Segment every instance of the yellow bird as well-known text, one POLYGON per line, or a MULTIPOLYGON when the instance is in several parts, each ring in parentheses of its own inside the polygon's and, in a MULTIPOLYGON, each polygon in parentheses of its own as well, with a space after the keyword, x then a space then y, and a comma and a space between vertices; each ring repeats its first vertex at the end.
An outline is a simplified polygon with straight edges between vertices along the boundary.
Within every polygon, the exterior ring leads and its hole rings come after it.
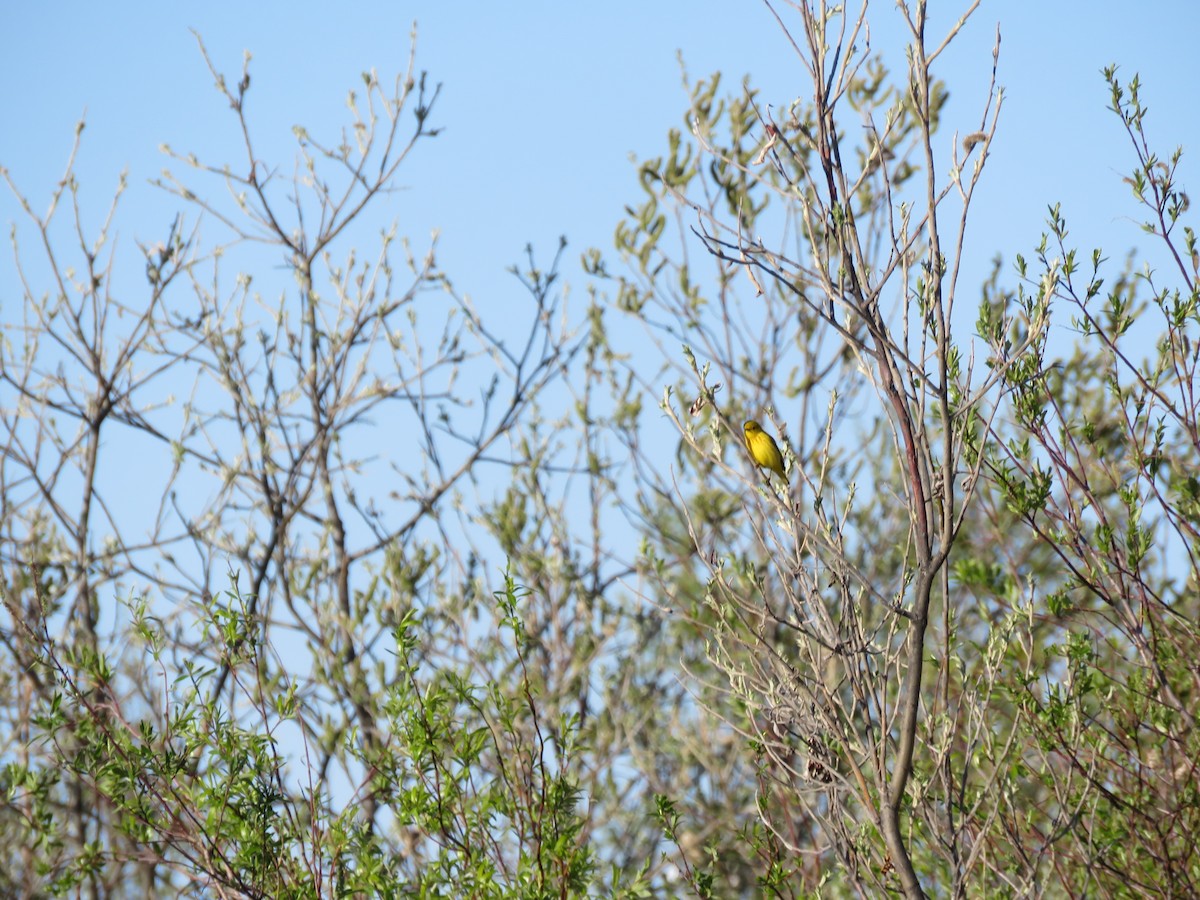
POLYGON ((745 422, 743 427, 745 442, 751 457, 756 465, 778 474, 787 483, 788 479, 785 473, 782 455, 774 439, 762 429, 758 421, 750 420, 745 422))

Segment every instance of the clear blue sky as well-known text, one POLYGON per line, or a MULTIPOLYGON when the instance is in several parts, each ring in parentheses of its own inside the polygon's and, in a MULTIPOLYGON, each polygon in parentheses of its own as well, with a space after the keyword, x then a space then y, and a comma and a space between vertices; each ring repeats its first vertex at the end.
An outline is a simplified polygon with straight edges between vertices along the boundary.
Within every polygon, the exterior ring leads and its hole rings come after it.
MULTIPOLYGON (((202 34, 215 64, 234 79, 247 49, 254 55, 249 110, 261 155, 286 162, 296 153, 292 125, 304 124, 313 135, 336 135, 347 120, 346 91, 361 88, 360 72, 374 67, 386 84, 407 62, 412 24, 418 22, 417 66, 444 85, 433 123, 445 131, 421 147, 399 175, 405 189, 372 213, 379 228, 395 219, 419 250, 438 228, 441 265, 482 310, 524 296, 505 267, 520 261, 526 242, 546 261, 562 234, 570 240, 565 276, 580 297, 586 282, 576 263, 588 246, 608 251, 624 206, 641 198, 630 153, 646 158, 663 152, 667 129, 681 126, 686 105, 677 52, 694 79, 721 69, 731 90, 748 74, 766 102, 783 104, 808 91, 801 68, 766 6, 755 1, 462 3, 424 0, 412 3, 362 3, 338 9, 314 3, 13 5, 0 32, 0 160, 40 212, 63 170, 76 121, 86 108, 88 124, 77 169, 93 228, 99 225, 121 170, 129 169, 130 187, 118 225, 123 248, 161 239, 179 203, 147 184, 166 164, 160 144, 213 161, 240 160, 240 138, 227 105, 215 91, 189 28, 202 34)), ((1188 0, 1140 4, 1077 2, 985 2, 945 59, 941 74, 952 90, 941 149, 948 154, 953 133, 974 131, 987 88, 997 21, 1003 33, 999 80, 1007 91, 999 132, 974 210, 962 308, 973 308, 974 289, 999 251, 1008 259, 1037 245, 1048 203, 1060 202, 1082 249, 1101 244, 1114 262, 1143 237, 1129 217, 1139 214, 1120 176, 1132 165, 1127 138, 1110 112, 1100 68, 1115 60, 1126 78, 1140 72, 1151 113, 1148 130, 1161 153, 1181 144, 1200 155, 1200 119, 1194 114, 1200 8, 1188 0)), ((880 1, 872 13, 874 47, 901 61, 904 36, 894 3, 880 1)), ((17 313, 19 294, 9 249, 0 254, 0 307, 17 313)), ((940 35, 965 5, 934 0, 931 33, 940 35)), ((21 221, 19 211, 6 190, 0 190, 0 222, 21 221)), ((1195 157, 1184 157, 1183 184, 1195 183, 1195 157)))
MULTIPOLYGON (((748 73, 770 101, 804 91, 800 70, 765 4, 746 1, 467 4, 425 0, 330 7, 316 3, 194 4, 131 2, 116 4, 14 4, 0 33, 0 161, 40 207, 62 170, 75 121, 86 108, 88 127, 78 169, 88 198, 101 210, 121 169, 129 168, 131 188, 121 226, 124 240, 157 238, 170 218, 146 181, 164 166, 158 145, 217 156, 234 148, 233 120, 212 87, 188 28, 201 32, 217 65, 232 75, 239 71, 243 49, 254 53, 251 110, 263 145, 291 158, 293 123, 329 135, 345 121, 345 94, 371 66, 385 79, 405 65, 412 22, 419 24, 418 65, 445 85, 435 118, 444 135, 422 148, 400 177, 408 189, 389 211, 414 240, 439 227, 443 264, 460 285, 481 301, 517 290, 503 268, 517 260, 526 241, 548 255, 560 233, 570 239, 572 263, 588 245, 608 249, 623 205, 639 196, 628 154, 655 155, 668 128, 680 126, 685 103, 675 52, 681 51, 693 78, 720 68, 732 84, 748 73)), ((1100 66, 1116 60, 1126 76, 1141 72, 1152 113, 1150 132, 1164 150, 1180 143, 1200 154, 1200 122, 1195 115, 1200 8, 1187 0, 1143 4, 1078 2, 984 2, 942 71, 952 86, 951 126, 971 130, 990 69, 989 50, 998 20, 1004 35, 999 74, 1008 96, 972 232, 983 263, 1001 248, 1007 255, 1035 244, 1047 203, 1060 200, 1082 245, 1101 241, 1116 256, 1138 236, 1121 217, 1134 209, 1116 171, 1128 162, 1127 145, 1106 105, 1100 66)), ((900 48, 899 16, 891 2, 875 4, 873 42, 878 49, 900 48)), ((934 0, 934 24, 946 25, 964 4, 934 0)), ((11 255, 0 255, 0 296, 11 297, 11 255)), ((18 217, 10 197, 1 198, 0 221, 18 217)), ((1185 180, 1196 168, 1185 161, 1185 180)))

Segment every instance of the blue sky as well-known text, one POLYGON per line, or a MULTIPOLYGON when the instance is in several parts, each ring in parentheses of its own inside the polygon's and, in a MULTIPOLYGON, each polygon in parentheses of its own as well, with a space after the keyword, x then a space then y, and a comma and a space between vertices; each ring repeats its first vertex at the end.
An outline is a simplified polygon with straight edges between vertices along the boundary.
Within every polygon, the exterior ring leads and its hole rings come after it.
MULTIPOLYGON (((374 66, 385 80, 405 65, 412 23, 419 24, 417 66, 445 85, 435 116, 443 136, 424 146, 400 176, 408 189, 394 201, 402 231, 417 239, 438 227, 444 267, 479 300, 520 290, 503 269, 518 260, 527 241, 549 256, 560 233, 569 237, 572 264, 589 245, 607 250, 623 206, 639 196, 628 154, 657 154, 668 128, 680 126, 687 97, 681 87, 677 50, 695 79, 720 68, 731 86, 747 73, 769 101, 803 91, 800 69, 766 6, 758 2, 454 3, 427 2, 354 4, 335 14, 319 4, 20 4, 9 10, 0 43, 0 69, 6 89, 0 96, 0 162, 39 205, 62 172, 76 119, 87 109, 88 124, 79 170, 87 198, 103 208, 121 168, 130 170, 131 189, 120 225, 126 239, 155 237, 169 222, 168 205, 145 182, 164 166, 158 145, 218 155, 235 147, 232 118, 212 87, 189 27, 202 34, 217 65, 232 75, 240 69, 243 49, 253 52, 251 109, 262 145, 290 159, 293 123, 330 134, 345 121, 345 92, 360 85, 359 73, 374 66)), ((1137 239, 1130 196, 1116 172, 1128 163, 1128 145, 1110 113, 1099 68, 1116 60, 1127 77, 1140 71, 1152 113, 1148 129, 1161 148, 1200 147, 1193 92, 1200 70, 1194 46, 1200 10, 1180 0, 1133 6, 1119 2, 984 3, 946 59, 943 75, 951 84, 951 125, 969 131, 986 88, 996 21, 1004 32, 999 79, 1008 93, 972 233, 982 261, 1036 244, 1047 204, 1059 200, 1082 244, 1102 241, 1116 255, 1137 239)), ((901 45, 900 19, 892 4, 880 2, 873 9, 873 46, 894 54, 901 45)), ((932 32, 942 31, 964 4, 934 2, 932 32)), ((0 198, 0 220, 18 218, 10 196, 0 198)), ((11 256, 0 257, 0 285, 11 275, 11 256)))
MULTIPOLYGON (((542 262, 551 258, 561 234, 570 240, 564 275, 581 307, 586 281, 576 262, 589 246, 611 253, 613 231, 626 204, 641 200, 631 153, 643 158, 664 152, 667 129, 681 127, 688 98, 681 84, 679 53, 694 80, 721 69, 730 91, 748 74, 765 102, 784 104, 807 91, 803 72, 768 8, 757 1, 459 4, 458 2, 366 3, 335 14, 318 4, 123 4, 13 7, 1 33, 0 162, 40 211, 64 169, 75 123, 86 108, 88 124, 77 166, 88 219, 98 227, 121 170, 129 170, 130 187, 117 223, 124 249, 161 239, 179 204, 147 183, 167 165, 160 144, 216 161, 240 159, 240 136, 227 105, 214 89, 190 29, 202 35, 216 66, 235 79, 247 49, 253 54, 249 115, 261 156, 284 162, 294 157, 293 124, 332 138, 347 121, 346 95, 372 67, 386 84, 407 65, 413 21, 418 26, 417 67, 443 86, 432 124, 445 130, 436 140, 421 144, 398 178, 404 188, 373 213, 378 228, 394 219, 419 250, 438 229, 441 265, 482 310, 523 299, 524 291, 507 271, 531 242, 542 262)), ((1147 128, 1160 153, 1182 144, 1200 154, 1200 128, 1193 94, 1200 75, 1194 44, 1200 9, 1181 0, 1133 7, 1117 2, 984 3, 942 61, 951 96, 940 147, 948 156, 953 134, 975 130, 989 83, 997 21, 1003 33, 999 77, 1006 94, 999 130, 972 216, 961 308, 969 311, 995 254, 1029 253, 1039 240, 1048 204, 1060 202, 1080 247, 1102 245, 1114 263, 1143 238, 1131 216, 1140 215, 1121 176, 1132 164, 1128 141, 1111 112, 1100 67, 1117 61, 1126 79, 1140 72, 1151 113, 1147 128)), ((872 12, 872 44, 894 61, 901 61, 905 36, 894 4, 880 1, 872 12)), ((0 254, 0 307, 16 310, 17 291, 10 250, 0 254)), ((934 2, 930 34, 941 35, 964 4, 934 2)), ((0 190, 0 222, 18 221, 23 242, 32 235, 8 192, 0 190)), ((1195 178, 1192 157, 1186 155, 1181 179, 1195 178)))

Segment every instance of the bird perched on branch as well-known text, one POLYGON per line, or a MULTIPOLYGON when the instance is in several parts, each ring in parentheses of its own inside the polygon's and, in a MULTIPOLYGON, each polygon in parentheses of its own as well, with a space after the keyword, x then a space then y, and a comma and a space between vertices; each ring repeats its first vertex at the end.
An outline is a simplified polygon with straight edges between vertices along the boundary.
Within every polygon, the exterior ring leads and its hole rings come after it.
POLYGON ((746 446, 754 463, 758 466, 776 473, 787 483, 788 479, 784 469, 783 458, 778 446, 773 438, 765 432, 757 421, 749 420, 744 423, 743 429, 746 446))

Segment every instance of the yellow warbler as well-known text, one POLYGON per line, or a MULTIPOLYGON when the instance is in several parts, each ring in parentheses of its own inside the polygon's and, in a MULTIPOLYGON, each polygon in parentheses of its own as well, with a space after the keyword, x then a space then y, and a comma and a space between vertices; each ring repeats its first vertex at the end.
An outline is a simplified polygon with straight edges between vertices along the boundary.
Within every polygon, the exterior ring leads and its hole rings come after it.
POLYGON ((788 480, 784 470, 783 457, 774 439, 762 429, 758 421, 750 420, 745 422, 743 427, 746 446, 755 464, 780 475, 787 484, 788 480))

